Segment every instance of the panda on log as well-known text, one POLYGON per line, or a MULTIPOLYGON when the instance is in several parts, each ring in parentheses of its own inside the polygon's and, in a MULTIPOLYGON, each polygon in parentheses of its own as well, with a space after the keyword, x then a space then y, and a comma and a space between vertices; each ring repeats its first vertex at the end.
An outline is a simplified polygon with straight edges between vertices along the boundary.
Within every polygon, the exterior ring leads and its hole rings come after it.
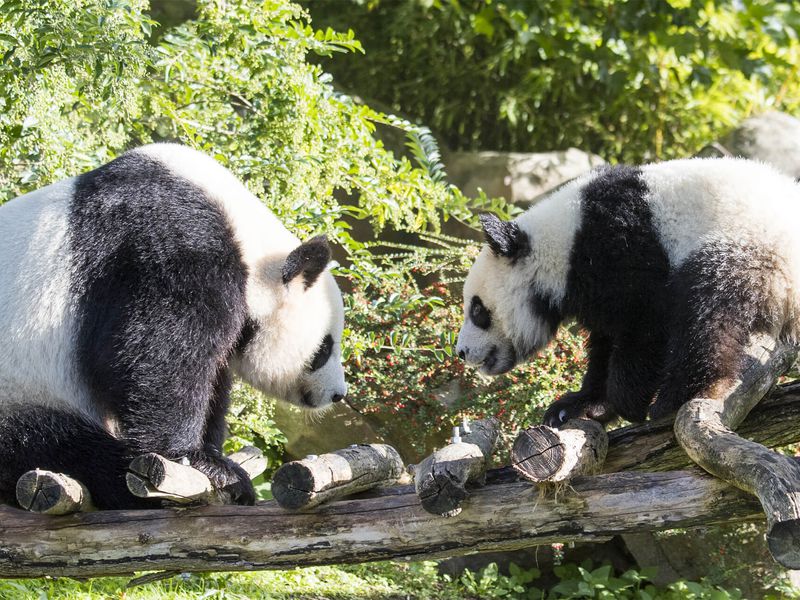
POLYGON ((131 458, 152 451, 169 458, 188 457, 191 465, 207 475, 215 487, 227 490, 238 503, 253 504, 254 492, 247 473, 221 454, 232 373, 264 392, 310 410, 341 400, 346 393, 340 346, 343 327, 343 303, 337 284, 329 271, 330 249, 322 236, 301 244, 243 184, 212 158, 181 145, 155 144, 132 150, 98 169, 21 196, 0 207, 0 441, 0 501, 14 504, 16 480, 27 470, 40 468, 68 474, 86 485, 98 509, 153 506, 131 495, 124 478, 131 458))
POLYGON ((762 333, 796 346, 800 325, 800 189, 797 183, 762 164, 739 159, 687 159, 637 167, 625 166, 605 167, 573 180, 509 223, 487 214, 481 219, 488 245, 478 256, 464 284, 464 322, 456 344, 459 356, 488 375, 502 374, 547 345, 564 319, 573 318, 588 330, 588 366, 580 390, 565 395, 546 410, 544 423, 556 427, 575 416, 607 422, 618 416, 636 422, 671 414, 691 398, 719 398, 738 375, 742 356, 751 334, 762 333))

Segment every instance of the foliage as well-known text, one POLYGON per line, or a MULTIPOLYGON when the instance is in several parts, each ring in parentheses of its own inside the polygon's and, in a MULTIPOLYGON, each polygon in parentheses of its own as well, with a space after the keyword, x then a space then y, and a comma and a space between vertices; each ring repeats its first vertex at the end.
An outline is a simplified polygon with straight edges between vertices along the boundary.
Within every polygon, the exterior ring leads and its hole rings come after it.
MULTIPOLYGON (((407 281, 403 267, 378 261, 366 242, 387 225, 405 232, 437 231, 443 219, 472 220, 475 205, 503 210, 503 202, 481 198, 473 205, 445 181, 436 143, 427 129, 357 104, 334 90, 329 76, 306 57, 361 50, 351 31, 313 30, 301 8, 287 0, 260 0, 256 5, 246 0, 199 0, 198 17, 150 38, 155 23, 147 14, 144 0, 0 0, 0 202, 96 166, 134 146, 151 141, 176 140, 210 153, 236 173, 291 229, 303 237, 324 231, 343 248, 343 272, 377 299, 387 281, 407 281), (415 164, 386 150, 373 134, 377 122, 407 132, 415 164)), ((250 392, 241 394, 233 425, 238 438, 250 436, 277 457, 282 439, 267 413, 254 417, 261 401, 250 392)))
MULTIPOLYGON (((435 562, 408 563, 387 562, 365 565, 338 567, 319 567, 270 572, 188 575, 129 589, 125 588, 127 579, 111 578, 82 582, 67 579, 0 581, 0 596, 6 600, 19 600, 38 597, 54 600, 81 600, 93 598, 122 598, 134 600, 158 597, 166 600, 235 599, 314 600, 323 599, 340 600, 408 598, 430 600, 513 600, 578 598, 656 600, 730 600, 742 598, 736 590, 728 590, 702 582, 680 581, 665 587, 657 587, 649 581, 652 572, 631 570, 618 575, 608 566, 593 568, 590 563, 557 567, 558 582, 549 591, 536 588, 540 575, 536 569, 526 570, 512 565, 509 574, 501 574, 493 563, 476 574, 468 571, 456 580, 438 575, 435 562)), ((767 593, 771 600, 798 598, 797 591, 786 586, 767 593)))
POLYGON ((753 112, 772 108, 790 111, 800 109, 800 80, 798 76, 800 13, 797 0, 724 0, 716 3, 703 0, 590 0, 585 2, 508 0, 349 0, 346 11, 341 0, 305 0, 315 22, 323 26, 352 27, 364 45, 365 55, 322 62, 343 88, 420 120, 437 132, 452 149, 539 151, 577 147, 611 160, 640 162, 646 159, 679 157, 691 154, 753 112))

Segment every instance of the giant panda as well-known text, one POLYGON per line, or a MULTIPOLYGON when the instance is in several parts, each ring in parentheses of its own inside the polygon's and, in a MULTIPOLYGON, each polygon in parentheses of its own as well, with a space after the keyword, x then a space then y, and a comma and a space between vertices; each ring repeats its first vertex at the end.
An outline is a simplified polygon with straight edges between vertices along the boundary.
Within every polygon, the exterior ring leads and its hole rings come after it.
POLYGON ((588 366, 580 390, 566 394, 547 409, 543 422, 554 427, 573 417, 589 417, 606 423, 617 416, 635 422, 669 415, 694 397, 719 397, 737 375, 744 349, 752 333, 765 333, 796 345, 800 321, 800 185, 761 163, 731 158, 678 160, 643 166, 605 167, 571 181, 512 221, 503 221, 492 215, 481 216, 487 246, 481 250, 464 283, 464 322, 457 341, 457 355, 490 376, 504 373, 545 346, 565 319, 574 319, 588 330, 588 366))
POLYGON ((169 458, 188 457, 191 465, 205 473, 216 487, 228 490, 237 503, 253 504, 254 492, 247 474, 221 454, 233 373, 264 392, 312 411, 342 399, 346 393, 340 346, 343 329, 343 303, 337 284, 327 268, 331 252, 322 236, 302 243, 239 181, 213 158, 178 144, 154 144, 132 150, 95 170, 11 200, 0 209, 0 501, 13 504, 17 478, 34 467, 69 474, 85 484, 99 509, 147 506, 127 491, 124 472, 133 456, 154 451, 169 458))

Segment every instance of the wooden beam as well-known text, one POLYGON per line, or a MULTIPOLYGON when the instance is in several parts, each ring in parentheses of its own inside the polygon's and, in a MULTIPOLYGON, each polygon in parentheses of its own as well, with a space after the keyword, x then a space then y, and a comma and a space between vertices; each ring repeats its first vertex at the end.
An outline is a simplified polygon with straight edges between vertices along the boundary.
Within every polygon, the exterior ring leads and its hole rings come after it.
POLYGON ((400 559, 416 560, 484 551, 505 550, 555 542, 604 540, 616 534, 705 525, 726 522, 764 519, 759 503, 752 496, 698 470, 661 473, 622 473, 577 478, 570 483, 574 491, 557 499, 541 496, 538 487, 527 482, 503 481, 512 469, 489 472, 486 486, 473 490, 461 513, 447 520, 424 511, 412 485, 387 489, 382 496, 341 501, 319 507, 315 512, 288 512, 272 501, 254 507, 214 505, 192 508, 128 511, 104 511, 55 517, 39 515, 4 506, 0 508, 0 577, 74 576, 83 577, 125 574, 143 570, 234 571, 400 559))

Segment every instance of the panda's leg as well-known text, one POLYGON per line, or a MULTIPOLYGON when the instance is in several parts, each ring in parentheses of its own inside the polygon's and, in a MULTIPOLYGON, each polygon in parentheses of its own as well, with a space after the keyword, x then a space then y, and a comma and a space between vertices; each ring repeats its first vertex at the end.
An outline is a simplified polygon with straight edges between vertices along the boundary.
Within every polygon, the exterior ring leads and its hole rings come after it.
POLYGON ((146 396, 140 401, 134 394, 119 403, 120 428, 125 439, 138 453, 155 452, 169 459, 188 458, 190 465, 207 475, 215 489, 225 490, 235 503, 252 505, 255 501, 255 493, 248 474, 237 464, 222 455, 222 445, 226 436, 225 416, 229 405, 230 380, 226 371, 221 368, 210 390, 204 390, 202 372, 192 384, 196 388, 182 397, 178 389, 160 396, 146 396))
POLYGON ((609 362, 613 345, 610 337, 593 331, 588 338, 588 365, 580 390, 566 393, 548 407, 543 419, 543 423, 552 427, 557 427, 573 418, 588 417, 602 422, 606 422, 614 418, 615 414, 607 402, 606 385, 608 374, 609 362))
POLYGON ((223 453, 223 445, 228 433, 226 418, 230 403, 231 376, 227 370, 221 370, 215 383, 205 426, 202 451, 189 453, 190 464, 197 467, 199 463, 203 463, 201 470, 208 476, 217 488, 228 490, 235 501, 244 504, 253 504, 255 500, 255 494, 248 473, 238 464, 225 457, 223 453), (231 480, 231 472, 236 475, 235 480, 231 480))
POLYGON ((659 331, 649 330, 647 331, 635 331, 619 336, 609 362, 609 370, 606 389, 609 404, 617 415, 631 422, 638 422, 646 420, 648 408, 656 394, 662 377, 665 355, 666 340, 659 331))
POLYGON ((718 242, 705 247, 689 258, 673 277, 671 292, 674 302, 669 331, 668 354, 664 378, 657 397, 650 409, 650 418, 658 418, 675 413, 683 404, 694 398, 721 398, 739 374, 747 347, 753 334, 764 333, 777 337, 780 333, 781 298, 770 297, 776 289, 787 289, 773 280, 780 272, 772 253, 763 247, 737 242, 718 242))
POLYGON ((26 407, 7 414, 0 414, 0 502, 16 504, 15 490, 17 481, 23 473, 37 468, 66 474, 83 483, 88 489, 96 507, 102 509, 114 509, 156 507, 157 503, 135 497, 128 490, 125 479, 127 466, 132 458, 125 445, 94 423, 72 413, 45 407, 26 407))

